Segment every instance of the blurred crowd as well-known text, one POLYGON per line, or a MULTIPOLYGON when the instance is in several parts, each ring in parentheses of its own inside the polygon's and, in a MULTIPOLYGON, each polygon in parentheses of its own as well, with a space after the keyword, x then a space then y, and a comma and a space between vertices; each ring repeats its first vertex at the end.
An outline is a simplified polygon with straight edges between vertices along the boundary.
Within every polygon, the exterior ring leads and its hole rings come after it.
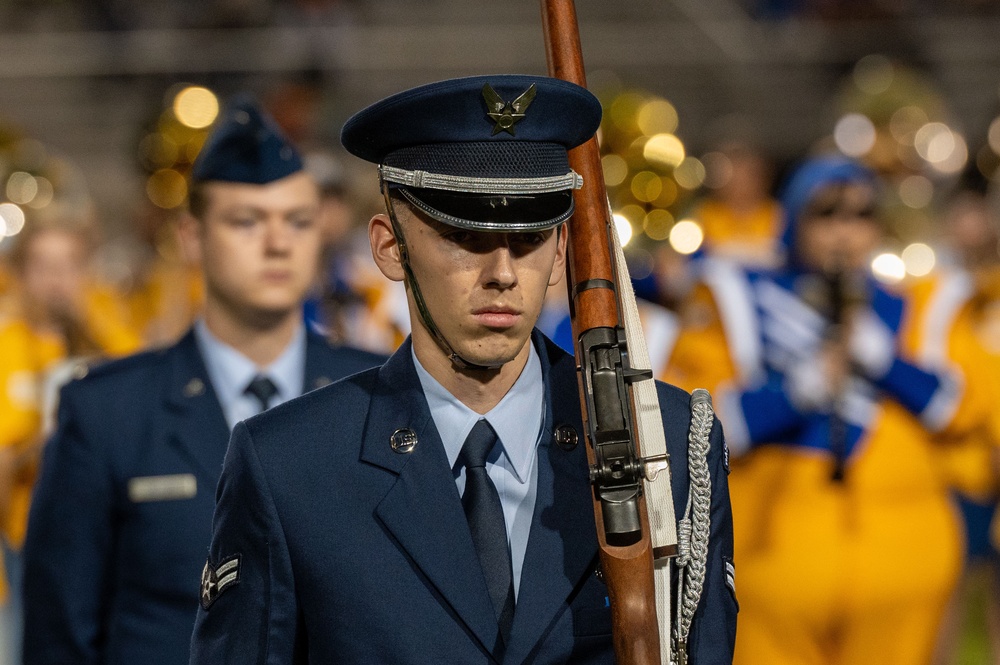
MULTIPOLYGON (((736 663, 859 663, 941 664, 1000 662, 999 521, 993 518, 1000 493, 1000 419, 992 405, 1000 394, 1000 196, 992 176, 996 161, 972 158, 931 178, 921 163, 878 159, 877 138, 863 151, 849 141, 825 140, 780 164, 746 133, 731 132, 692 160, 669 141, 678 123, 663 100, 631 93, 609 99, 602 137, 606 180, 622 238, 634 277, 655 374, 668 383, 711 390, 729 441, 740 613, 736 663), (926 183, 929 206, 899 203, 926 183), (643 132, 642 146, 624 129, 630 122, 643 132), (918 206, 921 222, 907 221, 918 206), (615 109, 632 108, 625 121, 615 109)), ((197 262, 177 231, 185 206, 154 188, 137 208, 131 238, 107 240, 99 209, 59 194, 59 177, 39 165, 17 166, 25 139, 12 141, 0 168, 6 195, 0 210, 6 236, 0 244, 0 531, 7 576, 1 579, 0 653, 15 654, 19 631, 19 555, 41 451, 50 432, 59 387, 98 361, 173 342, 195 322, 204 293, 197 262), (127 245, 129 269, 108 270, 120 253, 127 245), (48 187, 55 189, 49 206, 30 205, 48 187)), ((322 190, 323 262, 302 316, 332 340, 383 353, 392 352, 410 332, 402 286, 384 280, 371 261, 364 225, 378 206, 373 175, 358 182, 335 149, 308 145, 304 162, 322 190)), ((539 324, 558 342, 572 350, 564 288, 556 288, 539 324)), ((274 113, 295 137, 294 115, 274 113)))

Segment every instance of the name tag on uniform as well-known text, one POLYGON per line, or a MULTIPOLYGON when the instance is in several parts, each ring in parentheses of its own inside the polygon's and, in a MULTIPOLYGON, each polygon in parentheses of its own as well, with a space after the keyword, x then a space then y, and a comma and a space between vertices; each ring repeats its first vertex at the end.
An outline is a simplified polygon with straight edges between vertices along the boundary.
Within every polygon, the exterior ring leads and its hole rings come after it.
POLYGON ((158 501, 179 500, 193 498, 197 492, 197 483, 194 474, 174 474, 168 475, 139 477, 131 478, 128 482, 128 495, 130 500, 136 503, 158 501))

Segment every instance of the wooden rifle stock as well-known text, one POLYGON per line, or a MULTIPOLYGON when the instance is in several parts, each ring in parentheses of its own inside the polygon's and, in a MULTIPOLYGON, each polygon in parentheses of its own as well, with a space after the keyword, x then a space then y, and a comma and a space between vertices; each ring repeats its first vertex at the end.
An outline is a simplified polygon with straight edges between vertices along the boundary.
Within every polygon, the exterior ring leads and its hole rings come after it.
MULTIPOLYGON (((595 328, 618 329, 621 319, 617 296, 617 285, 609 234, 613 232, 597 141, 592 137, 588 142, 570 151, 570 165, 583 177, 584 187, 575 192, 575 212, 569 223, 568 250, 568 282, 572 323, 578 366, 584 366, 580 340, 584 333, 595 328)), ((638 511, 641 534, 637 541, 624 544, 608 542, 603 506, 595 490, 594 506, 601 565, 609 593, 616 659, 619 665, 660 664, 660 656, 651 541, 645 500, 638 496, 638 511)), ((586 82, 575 9, 573 0, 541 0, 549 75, 586 87, 586 82)), ((581 400, 585 419, 592 424, 595 416, 583 389, 584 378, 581 371, 581 400)), ((588 440, 587 453, 592 469, 598 464, 593 443, 588 440)), ((632 442, 636 456, 642 454, 633 435, 632 442)))

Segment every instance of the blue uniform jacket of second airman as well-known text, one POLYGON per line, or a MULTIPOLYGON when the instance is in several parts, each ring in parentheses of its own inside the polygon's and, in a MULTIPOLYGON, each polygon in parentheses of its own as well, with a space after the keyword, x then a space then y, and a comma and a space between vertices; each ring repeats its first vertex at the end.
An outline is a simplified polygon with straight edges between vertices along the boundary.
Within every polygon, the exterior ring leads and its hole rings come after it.
MULTIPOLYGON (((68 384, 61 393, 58 431, 47 445, 31 511, 25 550, 25 665, 180 665, 188 661, 191 632, 199 599, 200 580, 210 539, 216 489, 230 433, 192 332, 173 347, 139 354, 92 369, 86 377, 68 384)), ((332 347, 316 334, 307 334, 305 391, 382 363, 384 357, 345 347, 332 347)))
MULTIPOLYGON (((499 637, 497 623, 450 466, 420 387, 408 341, 382 368, 363 373, 286 403, 235 428, 220 484, 203 606, 198 613, 192 649, 192 665, 287 665, 311 663, 491 663, 499 637), (400 429, 417 435, 414 447, 390 445, 400 429)), ((503 663, 613 663, 610 611, 606 587, 596 573, 597 546, 585 444, 566 451, 545 436, 538 449, 538 489, 511 636, 503 657, 503 663)), ((691 665, 730 664, 735 637, 736 600, 727 582, 726 565, 732 558, 732 528, 721 427, 715 422, 709 459, 713 483, 712 530, 705 589, 691 634, 691 665)), ((533 340, 539 352, 547 398, 544 432, 567 424, 582 432, 575 360, 536 332, 533 340)), ((688 489, 686 442, 690 420, 690 396, 677 388, 658 384, 672 470, 675 505, 685 506, 688 489)))

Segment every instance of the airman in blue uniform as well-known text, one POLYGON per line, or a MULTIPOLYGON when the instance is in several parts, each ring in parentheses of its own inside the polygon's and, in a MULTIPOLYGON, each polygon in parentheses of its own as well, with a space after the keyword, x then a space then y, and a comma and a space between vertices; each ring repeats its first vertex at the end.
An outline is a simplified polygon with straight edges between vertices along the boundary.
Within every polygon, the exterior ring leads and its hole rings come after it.
POLYGON ((232 104, 196 162, 192 178, 191 219, 184 223, 187 242, 200 254, 207 287, 203 318, 173 347, 143 353, 90 370, 89 375, 66 386, 61 395, 57 431, 47 446, 29 522, 26 550, 26 618, 24 662, 30 665, 84 665, 132 663, 179 665, 188 662, 191 632, 200 595, 199 581, 209 543, 216 488, 231 428, 240 420, 270 406, 382 362, 385 358, 350 348, 334 348, 303 326, 302 301, 317 269, 321 240, 316 216, 318 193, 294 148, 251 100, 239 99, 232 104))
MULTIPOLYGON (((384 366, 335 383, 242 423, 234 431, 224 467, 192 651, 192 664, 419 663, 613 663, 608 589, 601 577, 590 485, 574 360, 534 329, 547 290, 565 270, 566 228, 579 178, 569 167, 567 150, 591 138, 600 122, 600 104, 588 91, 569 83, 541 77, 489 76, 439 82, 397 94, 358 113, 344 127, 341 140, 350 152, 378 165, 387 210, 370 220, 369 237, 375 262, 387 278, 405 283, 413 334, 384 366)), ((700 665, 730 663, 735 639, 736 604, 731 574, 732 530, 721 429, 716 421, 711 436, 712 521, 705 588, 691 631, 689 663, 700 665)), ((658 384, 678 506, 688 497, 687 447, 691 397, 680 389, 658 384)))

